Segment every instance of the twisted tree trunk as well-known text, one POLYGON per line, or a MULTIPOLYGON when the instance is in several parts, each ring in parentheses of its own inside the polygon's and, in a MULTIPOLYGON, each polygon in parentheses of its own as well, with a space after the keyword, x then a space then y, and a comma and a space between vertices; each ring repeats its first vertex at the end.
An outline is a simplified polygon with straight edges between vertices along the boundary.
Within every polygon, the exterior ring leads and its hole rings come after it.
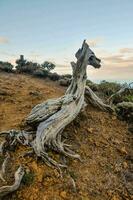
MULTIPOLYGON (((51 158, 48 153, 49 150, 53 150, 66 156, 80 159, 80 156, 68 148, 69 145, 64 143, 61 136, 62 136, 64 128, 71 122, 74 120, 84 106, 85 104, 85 93, 86 93, 88 101, 95 106, 103 110, 112 111, 111 107, 104 104, 101 99, 94 94, 90 88, 86 87, 86 81, 87 77, 86 72, 87 65, 91 65, 96 68, 100 68, 100 61, 91 50, 85 40, 82 46, 76 54, 77 62, 75 63, 73 62, 71 63, 73 71, 73 78, 70 85, 67 90, 64 96, 57 99, 49 100, 34 107, 29 115, 26 120, 27 124, 32 126, 36 126, 36 131, 33 135, 33 132, 17 131, 13 130, 1 133, 2 135, 6 134, 7 136, 5 141, 1 144, 0 149, 1 153, 3 153, 10 149, 10 147, 15 147, 16 143, 18 142, 24 145, 29 145, 33 149, 37 156, 42 158, 45 162, 45 163, 49 165, 53 165, 59 168, 67 166, 60 164, 56 161, 51 158)), ((15 184, 12 186, 5 186, 0 189, 0 197, 18 188, 23 175, 24 174, 19 172, 23 170, 19 170, 16 174, 15 184)), ((1 177, 4 181, 3 173, 2 172, 1 177)), ((4 169, 5 172, 5 166, 4 169)))
POLYGON ((87 65, 90 64, 96 67, 100 67, 100 60, 95 57, 94 53, 90 49, 87 43, 84 40, 82 47, 76 54, 77 62, 75 63, 73 62, 71 63, 73 71, 73 78, 71 83, 64 96, 58 99, 52 100, 36 106, 31 112, 27 119, 27 123, 32 124, 39 123, 34 141, 31 144, 37 156, 42 157, 46 162, 58 166, 62 165, 58 164, 48 156, 47 149, 51 149, 63 154, 66 156, 76 158, 80 158, 80 156, 71 151, 68 147, 61 139, 61 135, 64 128, 72 121, 73 121, 78 114, 85 103, 84 98, 86 82, 87 77, 86 72, 87 65), (91 57, 91 62, 90 60, 91 57))

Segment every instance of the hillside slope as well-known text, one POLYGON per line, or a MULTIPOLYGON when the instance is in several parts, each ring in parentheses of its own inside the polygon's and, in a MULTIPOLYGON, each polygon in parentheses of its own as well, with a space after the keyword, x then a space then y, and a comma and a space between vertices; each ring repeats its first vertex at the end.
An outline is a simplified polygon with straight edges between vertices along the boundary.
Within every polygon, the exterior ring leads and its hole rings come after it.
MULTIPOLYGON (((60 200, 64 199, 75 200, 107 200, 109 199, 114 200, 133 199, 132 187, 133 175, 131 174, 132 170, 132 161, 133 161, 131 145, 131 133, 128 132, 126 123, 118 120, 115 116, 97 110, 88 105, 85 111, 80 114, 73 123, 70 124, 64 131, 66 139, 68 144, 72 144, 72 148, 81 155, 83 162, 67 159, 64 161, 68 164, 68 169, 63 170, 63 177, 61 177, 56 169, 52 169, 48 167, 40 160, 36 160, 36 157, 19 158, 19 155, 26 151, 28 149, 20 146, 15 153, 12 153, 13 157, 11 161, 12 165, 8 167, 7 182, 11 183, 13 180, 11 169, 14 170, 22 162, 26 168, 26 172, 30 174, 29 180, 23 182, 18 191, 4 198, 10 200, 60 200)), ((64 89, 55 82, 34 78, 30 76, 14 74, 0 73, 0 131, 11 129, 21 129, 25 118, 35 105, 48 99, 58 97, 64 94, 64 89)), ((62 161, 60 156, 54 153, 55 158, 62 161)))

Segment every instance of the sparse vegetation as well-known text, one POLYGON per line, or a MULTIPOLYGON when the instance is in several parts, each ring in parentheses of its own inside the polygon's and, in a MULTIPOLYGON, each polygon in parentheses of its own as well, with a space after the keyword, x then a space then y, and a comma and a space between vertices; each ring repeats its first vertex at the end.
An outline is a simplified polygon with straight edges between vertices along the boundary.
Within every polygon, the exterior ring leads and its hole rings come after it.
POLYGON ((55 64, 51 63, 52 62, 45 61, 42 65, 41 63, 41 67, 46 70, 50 71, 54 69, 55 68, 55 64))
POLYGON ((21 54, 20 59, 16 60, 16 65, 17 63, 16 69, 18 73, 24 73, 33 74, 35 70, 39 69, 40 67, 41 66, 37 63, 34 63, 30 61, 27 61, 25 60, 23 54, 22 56, 21 54))
POLYGON ((49 76, 50 80, 54 81, 58 81, 60 79, 60 75, 56 73, 48 73, 48 78, 49 76))
POLYGON ((118 103, 116 107, 116 111, 118 116, 119 116, 119 118, 127 121, 131 123, 133 123, 133 103, 131 102, 120 102, 122 103, 118 103))
POLYGON ((40 78, 44 78, 48 77, 48 71, 40 68, 40 69, 35 70, 33 73, 33 75, 40 78))
POLYGON ((16 69, 17 73, 27 73, 32 75, 36 77, 43 78, 47 78, 47 77, 54 81, 59 80, 60 76, 56 73, 51 73, 51 69, 52 71, 55 67, 55 64, 54 64, 50 62, 46 61, 43 63, 42 64, 34 63, 30 61, 25 60, 23 54, 22 56, 21 54, 20 59, 16 60, 16 69))
POLYGON ((102 80, 98 86, 98 89, 99 91, 104 93, 105 97, 109 97, 110 96, 116 92, 121 89, 121 84, 114 82, 110 82, 103 80, 103 82, 102 80))
POLYGON ((26 172, 23 177, 22 182, 23 184, 28 186, 32 184, 34 180, 35 174, 32 172, 26 172))
POLYGON ((0 61, 0 71, 4 71, 9 73, 12 72, 13 72, 13 65, 12 64, 8 62, 4 62, 0 61))
POLYGON ((16 60, 16 65, 17 63, 16 69, 18 69, 18 70, 22 68, 24 66, 25 66, 27 61, 25 60, 23 55, 20 55, 20 58, 16 60))

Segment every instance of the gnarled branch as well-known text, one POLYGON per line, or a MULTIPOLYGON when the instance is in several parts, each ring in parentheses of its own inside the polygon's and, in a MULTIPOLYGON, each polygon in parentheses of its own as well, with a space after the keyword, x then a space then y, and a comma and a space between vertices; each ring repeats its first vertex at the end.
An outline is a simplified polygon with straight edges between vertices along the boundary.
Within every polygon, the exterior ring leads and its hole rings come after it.
POLYGON ((8 186, 4 186, 0 187, 0 197, 2 197, 18 189, 20 185, 22 179, 24 175, 24 168, 23 170, 22 166, 20 166, 15 173, 15 181, 13 185, 10 186, 6 185, 8 186))

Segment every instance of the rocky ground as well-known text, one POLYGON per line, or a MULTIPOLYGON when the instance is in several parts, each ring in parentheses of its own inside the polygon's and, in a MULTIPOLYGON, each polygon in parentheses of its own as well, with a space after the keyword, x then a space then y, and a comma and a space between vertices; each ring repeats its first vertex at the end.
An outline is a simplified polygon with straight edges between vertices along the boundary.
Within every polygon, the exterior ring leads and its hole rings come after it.
MULTIPOLYGON (((88 105, 85 111, 80 114, 64 131, 65 138, 67 143, 72 144, 72 148, 81 155, 82 161, 66 159, 66 161, 68 168, 62 171, 62 178, 56 169, 52 169, 45 165, 41 160, 37 160, 35 156, 31 156, 23 158, 18 157, 29 149, 19 146, 16 151, 11 153, 11 159, 7 169, 6 177, 7 183, 0 182, 0 186, 9 183, 10 185, 13 181, 13 173, 21 162, 25 166, 26 174, 20 187, 17 191, 3 198, 6 200, 75 200, 129 200, 133 199, 133 164, 132 133, 128 131, 126 122, 119 121, 115 115, 110 115, 107 113, 102 112, 88 105)), ((0 75, 0 131, 11 129, 21 129, 23 126, 24 120, 33 107, 37 104, 46 100, 46 99, 58 97, 64 94, 64 89, 58 83, 47 80, 34 78, 26 75, 2 73, 0 75)), ((50 152, 50 155, 56 159, 61 161, 62 158, 57 154, 50 152)), ((3 158, 1 155, 0 159, 0 163, 2 163, 3 158)))

